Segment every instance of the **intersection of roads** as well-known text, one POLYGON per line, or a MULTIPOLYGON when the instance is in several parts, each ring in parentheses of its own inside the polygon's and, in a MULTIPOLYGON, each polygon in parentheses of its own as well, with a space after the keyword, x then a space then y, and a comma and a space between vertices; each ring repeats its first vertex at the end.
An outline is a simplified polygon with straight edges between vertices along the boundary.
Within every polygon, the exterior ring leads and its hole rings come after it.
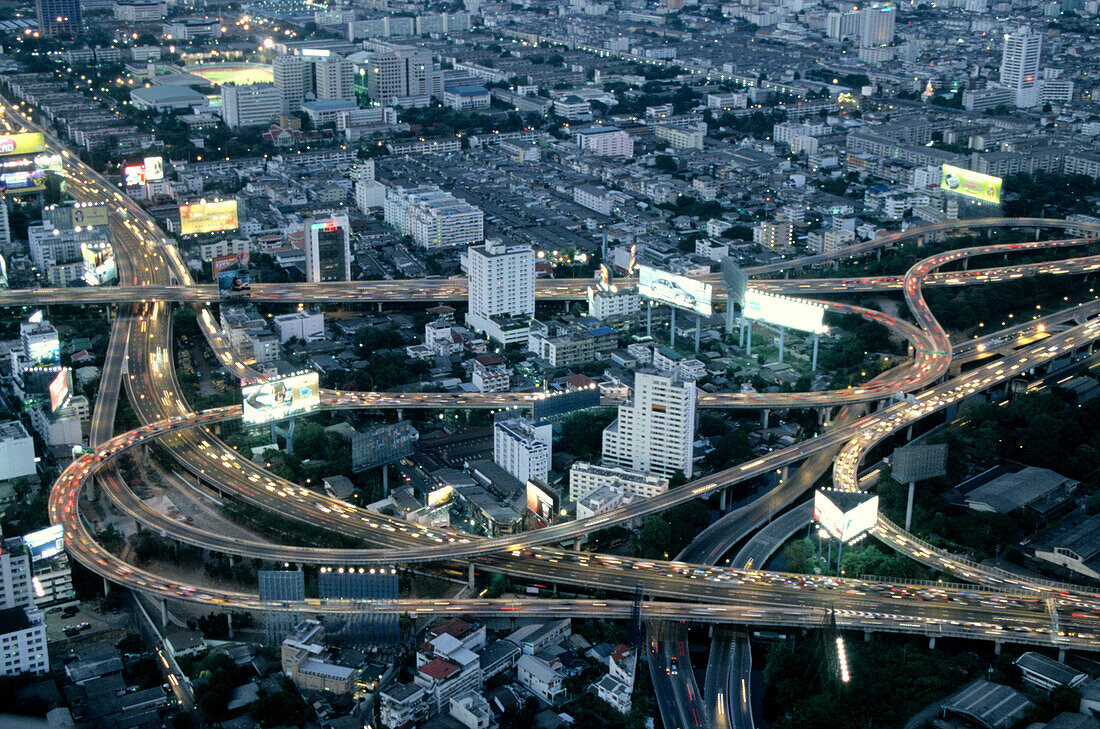
MULTIPOLYGON (((64 525, 66 545, 73 557, 106 579, 161 600, 183 600, 234 609, 342 613, 355 608, 346 601, 305 600, 299 603, 262 603, 257 595, 177 582, 127 563, 98 544, 80 509, 83 489, 97 488, 125 513, 169 538, 217 552, 293 564, 386 565, 439 562, 605 591, 620 599, 400 600, 399 610, 411 615, 630 617, 634 604, 627 597, 641 584, 653 677, 677 654, 686 670, 655 683, 666 726, 749 726, 746 625, 818 627, 833 618, 839 628, 972 638, 1100 651, 1100 597, 1084 589, 989 569, 921 542, 883 519, 873 533, 895 549, 977 587, 935 587, 774 573, 755 569, 786 536, 760 541, 749 538, 804 495, 831 466, 834 488, 857 489, 865 456, 879 442, 922 419, 1017 377, 1033 376, 1056 360, 1086 356, 1100 336, 1100 303, 1090 302, 953 346, 923 299, 922 286, 972 285, 1031 276, 1087 273, 1100 267, 1099 256, 965 270, 969 258, 1078 247, 1094 239, 1066 238, 961 249, 925 258, 903 275, 851 279, 769 279, 759 285, 792 296, 865 291, 902 291, 917 325, 881 313, 826 301, 830 308, 872 319, 910 342, 911 359, 868 383, 838 391, 794 394, 700 393, 700 408, 840 408, 829 427, 819 436, 605 514, 506 537, 486 538, 418 525, 342 503, 274 476, 223 444, 209 426, 241 417, 239 405, 192 413, 175 379, 171 326, 172 306, 195 306, 200 327, 223 366, 241 377, 256 374, 235 358, 208 307, 216 292, 193 283, 178 253, 146 213, 45 131, 48 144, 65 156, 68 190, 76 199, 110 205, 110 229, 122 286, 102 289, 6 291, 0 294, 0 306, 64 303, 118 306, 90 430, 92 451, 74 460, 54 485, 49 504, 51 521, 64 525), (321 549, 281 545, 203 530, 159 514, 133 493, 114 467, 120 454, 158 439, 192 475, 246 503, 362 540, 363 549, 321 549), (592 531, 626 523, 787 468, 794 472, 766 494, 722 517, 675 560, 644 560, 571 550, 592 531), (688 623, 718 623, 702 694, 683 653, 688 623), (122 388, 143 426, 127 433, 113 434, 116 407, 122 388), (952 363, 982 359, 978 367, 951 377, 952 363), (724 567, 718 563, 747 537, 751 541, 724 567)), ((433 279, 419 281, 255 285, 252 298, 261 301, 328 302, 445 301, 465 298, 465 280, 433 279)), ((746 270, 759 277, 959 231, 991 229, 1084 230, 1095 236, 1100 225, 1047 219, 984 219, 942 223, 900 233, 844 251, 746 270)), ((323 391, 323 409, 497 408, 529 405, 532 394, 462 395, 323 391)), ((581 299, 590 281, 539 281, 539 299, 581 299)), ((40 130, 6 106, 3 124, 40 130)), ((796 530, 807 522, 801 513, 786 517, 796 530)))

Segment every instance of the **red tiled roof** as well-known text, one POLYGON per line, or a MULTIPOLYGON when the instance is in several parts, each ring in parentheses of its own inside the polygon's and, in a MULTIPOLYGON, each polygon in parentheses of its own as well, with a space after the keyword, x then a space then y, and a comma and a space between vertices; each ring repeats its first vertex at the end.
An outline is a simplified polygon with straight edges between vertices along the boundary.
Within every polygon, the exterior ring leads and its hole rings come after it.
POLYGON ((570 386, 578 388, 586 388, 596 383, 593 379, 581 374, 575 374, 566 378, 566 381, 570 386))
POLYGON ((456 638, 460 638, 471 630, 473 626, 465 621, 458 618, 451 618, 429 629, 434 635, 438 636, 446 633, 456 638))
POLYGON ((492 353, 481 355, 474 359, 481 364, 487 366, 499 364, 503 364, 503 360, 498 354, 492 353))
POLYGON ((420 667, 418 671, 436 680, 444 680, 460 670, 458 666, 440 658, 436 658, 420 667))

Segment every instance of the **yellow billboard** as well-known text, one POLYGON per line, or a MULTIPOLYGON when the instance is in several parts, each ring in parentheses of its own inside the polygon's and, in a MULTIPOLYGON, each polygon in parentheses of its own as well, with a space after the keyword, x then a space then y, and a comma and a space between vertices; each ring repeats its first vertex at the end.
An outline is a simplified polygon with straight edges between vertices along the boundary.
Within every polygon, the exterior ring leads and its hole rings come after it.
POLYGON ((0 155, 37 154, 45 150, 44 138, 42 133, 35 133, 29 132, 4 135, 0 135, 0 155))
POLYGON ((179 231, 184 235, 232 230, 238 229, 237 200, 228 200, 196 203, 187 205, 181 205, 179 209, 181 226, 179 231))
POLYGON ((1000 204, 1001 198, 1002 178, 990 176, 965 169, 944 164, 942 168, 941 189, 977 199, 989 203, 1000 204))

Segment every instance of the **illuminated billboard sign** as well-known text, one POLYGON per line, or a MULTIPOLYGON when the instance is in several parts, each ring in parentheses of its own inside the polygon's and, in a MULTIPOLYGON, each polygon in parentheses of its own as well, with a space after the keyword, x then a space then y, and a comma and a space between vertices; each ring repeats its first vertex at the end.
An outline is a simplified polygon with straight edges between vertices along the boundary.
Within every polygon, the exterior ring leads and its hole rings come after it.
POLYGON ((146 157, 142 162, 133 164, 125 165, 122 170, 123 179, 125 186, 137 186, 164 179, 163 159, 159 157, 146 157))
POLYGON ((761 320, 775 325, 817 334, 826 332, 827 328, 823 323, 825 307, 817 303, 770 294, 757 289, 747 289, 743 309, 743 315, 750 320, 761 320))
POLYGON ((63 539, 63 526, 55 525, 27 534, 23 536, 23 541, 30 553, 32 562, 53 557, 62 552, 64 548, 63 539))
POLYGON ((526 504, 527 510, 533 513, 542 520, 547 523, 551 522, 558 508, 558 496, 549 488, 535 481, 528 481, 526 485, 526 504))
POLYGON ((0 188, 10 194, 19 194, 46 190, 46 171, 30 168, 22 170, 0 172, 0 188))
POLYGON ((55 412, 65 405, 70 393, 69 380, 69 370, 66 368, 62 368, 48 386, 51 412, 55 412))
POLYGON ((643 265, 638 265, 638 294, 647 299, 708 316, 713 313, 712 299, 713 285, 643 265))
POLYGON ((131 187, 145 184, 146 180, 145 175, 145 169, 143 165, 130 165, 123 168, 123 181, 125 186, 131 187))
POLYGON ((1002 178, 987 175, 945 164, 942 166, 941 189, 990 203, 999 204, 1001 200, 1002 178))
POLYGON ((814 498, 813 518, 830 536, 843 542, 850 542, 870 531, 878 521, 878 496, 859 492, 854 492, 827 490, 816 490, 814 498))
POLYGON ((144 170, 145 180, 148 182, 158 181, 164 179, 164 173, 163 158, 159 156, 147 157, 144 160, 144 170))
POLYGON ((0 155, 4 156, 11 155, 34 155, 45 151, 44 137, 42 133, 29 132, 5 135, 0 135, 0 155))
POLYGON ((216 257, 212 259, 212 273, 216 278, 221 272, 234 269, 248 269, 250 262, 250 255, 247 251, 242 253, 216 257))
POLYGON ((241 418, 246 425, 258 425, 309 413, 317 409, 320 403, 319 392, 319 376, 315 371, 291 375, 253 384, 242 385, 243 413, 241 418))
POLYGON ((217 282, 219 295, 223 297, 244 297, 250 295, 250 271, 241 269, 234 269, 220 272, 217 277, 217 282))
POLYGON ((91 286, 95 286, 111 282, 117 277, 116 265, 113 250, 110 244, 82 244, 82 256, 84 263, 84 281, 91 286))
POLYGON ((109 211, 108 206, 78 203, 70 206, 52 206, 44 209, 44 216, 55 229, 67 230, 98 226, 107 226, 109 221, 109 211))
POLYGON ((432 508, 440 506, 450 502, 452 500, 454 492, 453 486, 449 485, 445 485, 430 492, 427 497, 427 505, 432 508))
POLYGON ((185 235, 234 230, 238 228, 238 221, 237 200, 202 202, 180 206, 180 233, 185 235))

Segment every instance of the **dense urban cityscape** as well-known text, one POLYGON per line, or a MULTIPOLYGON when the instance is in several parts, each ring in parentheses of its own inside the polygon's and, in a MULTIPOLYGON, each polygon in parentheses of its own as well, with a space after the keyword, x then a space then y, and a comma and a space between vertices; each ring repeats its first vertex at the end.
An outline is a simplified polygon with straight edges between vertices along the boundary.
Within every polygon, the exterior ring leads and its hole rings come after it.
POLYGON ((215 1, 7 0, 0 2, 0 674, 0 729, 755 729, 1100 729, 1100 100, 1100 0, 822 3, 818 0, 215 1))

